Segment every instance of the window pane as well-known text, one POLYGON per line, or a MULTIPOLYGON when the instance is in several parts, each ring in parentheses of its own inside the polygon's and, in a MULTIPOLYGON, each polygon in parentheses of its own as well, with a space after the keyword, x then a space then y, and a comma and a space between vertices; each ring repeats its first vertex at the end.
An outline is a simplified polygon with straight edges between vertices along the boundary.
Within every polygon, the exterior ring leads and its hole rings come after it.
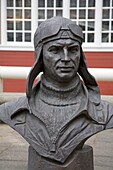
POLYGON ((56 0, 56 7, 63 7, 63 0, 56 0))
POLYGON ((113 20, 111 23, 111 30, 113 30, 113 20))
POLYGON ((14 30, 14 22, 12 21, 7 21, 7 30, 14 30))
POLYGON ((45 10, 38 10, 38 18, 41 19, 45 19, 45 10))
POLYGON ((111 42, 113 42, 113 33, 111 33, 111 42))
POLYGON ((88 19, 94 19, 95 17, 95 10, 91 9, 93 10, 88 10, 88 19))
POLYGON ((31 33, 25 33, 25 42, 31 42, 31 33))
POLYGON ((25 10, 25 19, 31 19, 31 10, 25 10))
POLYGON ((45 0, 38 0, 38 7, 45 7, 45 0))
POLYGON ((77 0, 70 0, 70 7, 77 7, 77 0))
POLYGON ((16 19, 22 19, 22 10, 21 9, 17 9, 16 12, 16 19))
POLYGON ((16 41, 18 42, 22 42, 22 33, 16 33, 16 41))
POLYGON ((25 3, 25 7, 31 7, 31 0, 25 0, 24 3, 25 3))
POLYGON ((53 17, 53 13, 54 15, 53 10, 47 10, 47 19, 48 19, 52 17, 53 17))
POLYGON ((47 7, 54 7, 54 0, 47 0, 47 7))
POLYGON ((86 17, 86 10, 79 10, 79 19, 85 19, 86 17))
POLYGON ((91 21, 88 21, 88 30, 90 31, 94 31, 95 29, 94 30, 95 25, 94 27, 95 22, 91 21))
POLYGON ((83 42, 85 42, 85 33, 83 33, 83 42))
POLYGON ((82 7, 86 7, 86 0, 79 0, 79 6, 82 7))
POLYGON ((109 21, 102 21, 102 30, 104 31, 109 30, 109 21))
POLYGON ((113 9, 112 11, 112 20, 113 18, 113 9))
POLYGON ((77 10, 70 10, 70 19, 76 19, 77 18, 76 11, 77 10))
POLYGON ((13 0, 7 0, 7 7, 13 7, 13 0))
POLYGON ((29 21, 25 21, 25 30, 31 30, 31 22, 29 21))
POLYGON ((88 42, 94 42, 94 34, 92 33, 88 33, 88 42))
POLYGON ((105 19, 109 19, 110 10, 108 9, 103 9, 103 11, 102 18, 105 19))
POLYGON ((16 30, 22 30, 22 21, 16 21, 16 30))
POLYGON ((102 33, 102 42, 109 42, 109 33, 102 33))
POLYGON ((110 0, 103 0, 103 7, 109 7, 110 5, 110 0))
POLYGON ((7 41, 14 41, 14 33, 7 33, 7 41))
POLYGON ((95 7, 95 0, 88 0, 88 6, 91 7, 95 7))
POLYGON ((85 21, 81 21, 80 20, 79 25, 82 29, 84 32, 85 30, 85 24, 86 26, 85 21))
POLYGON ((16 0, 16 7, 22 7, 22 0, 16 0))
POLYGON ((13 17, 13 9, 7 9, 7 17, 8 19, 12 19, 13 17))
POLYGON ((62 16, 62 10, 56 10, 56 16, 62 16))

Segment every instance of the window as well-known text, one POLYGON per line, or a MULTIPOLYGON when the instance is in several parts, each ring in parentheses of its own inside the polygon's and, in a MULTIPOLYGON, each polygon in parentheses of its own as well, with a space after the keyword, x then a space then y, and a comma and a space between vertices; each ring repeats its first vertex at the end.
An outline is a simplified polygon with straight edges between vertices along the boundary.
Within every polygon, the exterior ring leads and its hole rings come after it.
POLYGON ((101 38, 102 43, 109 43, 113 42, 113 0, 103 0, 102 9, 102 31, 101 29, 102 33, 101 33, 102 35, 102 40, 101 38))
POLYGON ((84 34, 84 42, 87 43, 94 43, 95 39, 94 41, 95 25, 95 0, 70 0, 70 19, 74 21, 76 21, 76 23, 80 26, 81 26, 82 29, 84 34))
POLYGON ((67 18, 69 18, 74 21, 82 28, 84 36, 84 41, 83 45, 84 49, 88 50, 95 49, 101 49, 106 50, 104 49, 109 49, 113 50, 112 46, 113 44, 113 0, 3 0, 5 1, 1 1, 1 27, 2 29, 0 37, 1 37, 1 42, 0 46, 2 47, 6 47, 10 46, 18 48, 22 48, 27 47, 27 51, 33 49, 33 39, 34 33, 37 27, 38 26, 39 26, 41 22, 54 16, 63 16, 67 18), (4 9, 6 9, 6 12, 4 12, 4 9))
POLYGON ((48 19, 54 16, 63 16, 63 0, 38 0, 38 25, 43 21, 46 19, 48 19))
POLYGON ((31 0, 7 0, 6 11, 7 30, 7 42, 31 42, 31 30, 32 32, 31 27, 31 0))

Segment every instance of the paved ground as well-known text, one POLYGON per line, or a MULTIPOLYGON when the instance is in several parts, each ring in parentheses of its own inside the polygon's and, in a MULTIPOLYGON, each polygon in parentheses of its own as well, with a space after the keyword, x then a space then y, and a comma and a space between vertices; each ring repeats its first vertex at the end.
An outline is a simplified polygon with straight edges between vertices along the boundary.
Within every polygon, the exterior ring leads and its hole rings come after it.
POLYGON ((113 170, 113 130, 108 130, 104 131, 95 135, 89 139, 86 143, 92 146, 93 146, 94 156, 94 160, 95 170, 113 170))
POLYGON ((27 164, 28 154, 27 149, 28 151, 28 145, 26 141, 16 132, 9 127, 8 125, 2 124, 0 122, 0 170, 27 170, 27 164))
MULTIPOLYGON (((13 130, 7 125, 0 123, 0 170, 27 170, 28 151, 28 145, 26 141, 16 132, 13 130)), ((86 142, 94 147, 94 158, 95 170, 113 170, 113 130, 108 130, 104 132, 99 133, 86 142)))

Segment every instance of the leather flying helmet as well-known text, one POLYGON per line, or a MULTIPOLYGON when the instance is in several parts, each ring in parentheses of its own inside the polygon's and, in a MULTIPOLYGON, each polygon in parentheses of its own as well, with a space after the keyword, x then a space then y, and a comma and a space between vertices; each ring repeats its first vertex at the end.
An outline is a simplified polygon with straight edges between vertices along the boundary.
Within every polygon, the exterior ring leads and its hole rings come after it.
MULTIPOLYGON (((42 22, 37 29, 34 36, 35 57, 35 62, 30 72, 27 80, 26 89, 26 94, 29 100, 29 97, 30 99, 32 93, 32 89, 33 83, 38 74, 43 71, 42 65, 43 65, 42 61, 43 63, 42 57, 43 59, 42 53, 43 45, 48 42, 53 40, 57 40, 63 38, 63 39, 68 38, 72 39, 79 42, 81 46, 83 41, 83 36, 82 29, 72 21, 69 19, 61 17, 54 17, 52 18, 42 22)), ((89 73, 87 69, 85 57, 81 47, 81 50, 80 63, 79 67, 78 72, 83 79, 84 82, 87 87, 87 88, 96 87, 98 86, 94 77, 89 73)), ((96 99, 95 103, 98 103, 99 100, 96 99)), ((99 93, 99 90, 98 92, 95 93, 99 93)))

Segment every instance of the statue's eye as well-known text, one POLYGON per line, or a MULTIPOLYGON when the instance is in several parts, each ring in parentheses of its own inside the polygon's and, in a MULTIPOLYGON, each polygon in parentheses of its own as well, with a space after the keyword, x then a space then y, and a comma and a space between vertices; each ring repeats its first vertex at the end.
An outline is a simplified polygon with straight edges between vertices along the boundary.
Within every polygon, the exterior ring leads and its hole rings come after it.
POLYGON ((57 54, 59 52, 60 48, 59 46, 53 46, 49 48, 49 52, 51 52, 55 54, 57 54))
POLYGON ((78 46, 73 46, 69 48, 69 51, 72 53, 74 53, 78 52, 79 49, 78 46))

